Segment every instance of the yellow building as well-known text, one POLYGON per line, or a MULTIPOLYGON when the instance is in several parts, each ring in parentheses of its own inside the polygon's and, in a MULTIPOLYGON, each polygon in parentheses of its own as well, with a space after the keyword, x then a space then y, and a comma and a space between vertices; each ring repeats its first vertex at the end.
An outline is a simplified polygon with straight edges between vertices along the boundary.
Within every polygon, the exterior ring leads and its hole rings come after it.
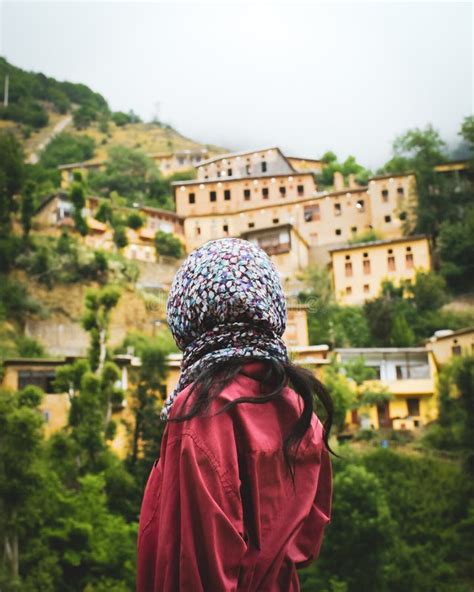
MULTIPOLYGON (((17 391, 31 385, 41 388, 44 392, 44 398, 40 407, 44 420, 44 432, 46 437, 63 428, 67 425, 69 412, 71 404, 71 393, 56 393, 53 385, 57 368, 72 363, 79 358, 73 357, 53 358, 55 359, 16 358, 6 359, 3 364, 3 375, 1 383, 2 388, 17 391)), ((131 421, 133 417, 128 407, 126 399, 113 408, 112 417, 117 425, 116 435, 110 443, 111 448, 120 456, 124 457, 128 449, 128 435, 126 429, 121 420, 131 421)), ((121 377, 118 386, 126 392, 129 386, 128 370, 130 366, 137 363, 137 359, 127 355, 118 355, 113 357, 121 372, 121 377)))
POLYGON ((365 243, 360 243, 349 246, 338 247, 330 249, 333 286, 337 302, 347 305, 360 305, 366 300, 378 296, 383 280, 389 280, 398 286, 402 280, 412 281, 415 277, 417 271, 429 271, 431 267, 431 251, 428 237, 424 235, 365 243))
POLYGON ((384 387, 394 398, 376 406, 367 407, 347 413, 346 420, 349 430, 356 427, 369 428, 417 429, 433 421, 438 417, 438 406, 436 386, 437 369, 432 352, 425 348, 354 348, 350 349, 335 349, 339 360, 343 364, 363 358, 366 366, 374 370, 377 379, 365 382, 363 387, 384 387))
POLYGON ((436 332, 426 343, 427 348, 433 353, 437 365, 441 366, 452 361, 453 358, 461 356, 470 356, 474 355, 474 327, 468 327, 457 331, 447 330, 441 330, 436 332))

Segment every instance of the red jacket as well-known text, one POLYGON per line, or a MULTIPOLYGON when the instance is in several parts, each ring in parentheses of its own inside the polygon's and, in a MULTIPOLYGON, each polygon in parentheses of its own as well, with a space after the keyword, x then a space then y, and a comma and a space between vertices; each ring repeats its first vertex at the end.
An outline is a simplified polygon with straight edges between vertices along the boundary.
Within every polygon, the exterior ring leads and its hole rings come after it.
MULTIPOLYGON (((245 591, 292 592, 300 590, 296 569, 308 565, 318 557, 325 527, 331 520, 332 488, 332 468, 329 455, 322 439, 322 424, 315 414, 299 449, 296 471, 296 494, 286 471, 282 448, 282 432, 286 434, 302 411, 301 398, 288 387, 281 399, 262 404, 240 403, 231 410, 214 417, 198 417, 179 423, 168 423, 164 432, 160 460, 155 461, 144 493, 139 524, 137 592, 218 592, 245 591)), ((259 394, 258 374, 263 369, 259 362, 248 364, 211 404, 210 413, 216 412, 223 404, 240 397, 259 394)), ((171 418, 178 413, 186 388, 173 403, 171 418)))

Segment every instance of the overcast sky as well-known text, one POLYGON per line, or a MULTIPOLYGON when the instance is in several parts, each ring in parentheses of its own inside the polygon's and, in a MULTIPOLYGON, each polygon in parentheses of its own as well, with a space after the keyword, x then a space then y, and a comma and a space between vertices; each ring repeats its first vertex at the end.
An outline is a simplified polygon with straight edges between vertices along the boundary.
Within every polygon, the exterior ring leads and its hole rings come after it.
POLYGON ((432 123, 448 141, 455 142, 461 119, 473 111, 473 11, 471 2, 364 3, 280 3, 274 2, 218 3, 86 2, 0 1, 0 53, 16 66, 45 73, 58 79, 84 83, 104 95, 113 110, 133 110, 148 120, 157 112, 160 118, 197 141, 214 143, 236 150, 278 145, 289 154, 317 157, 331 148, 341 158, 353 153, 364 165, 376 168, 389 158, 394 137, 409 128, 432 123))

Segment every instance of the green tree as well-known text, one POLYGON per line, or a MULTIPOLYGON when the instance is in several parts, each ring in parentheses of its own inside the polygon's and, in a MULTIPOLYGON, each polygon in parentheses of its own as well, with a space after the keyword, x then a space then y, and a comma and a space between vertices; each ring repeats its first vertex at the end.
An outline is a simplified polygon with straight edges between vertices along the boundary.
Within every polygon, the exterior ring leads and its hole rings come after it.
POLYGON ((114 227, 113 240, 118 249, 121 249, 128 245, 128 240, 127 236, 126 227, 122 225, 115 225, 114 227))
POLYGON ((175 258, 179 258, 183 256, 183 246, 180 240, 175 236, 171 233, 169 233, 159 230, 155 236, 155 246, 158 257, 161 255, 175 258))
POLYGON ((127 220, 127 226, 133 229, 133 230, 137 230, 141 228, 144 224, 144 219, 142 215, 141 215, 137 212, 133 212, 128 215, 127 220))
POLYGON ((0 234, 3 240, 7 238, 10 232, 11 226, 11 216, 18 210, 18 203, 15 198, 21 191, 25 177, 24 158, 21 146, 13 134, 9 132, 0 132, 0 234))
POLYGON ((55 136, 42 152, 40 158, 40 165, 48 169, 55 169, 58 165, 82 162, 93 158, 95 149, 95 142, 92 137, 85 135, 74 135, 64 132, 55 136))
POLYGON ((31 181, 26 184, 24 189, 22 193, 21 204, 21 221, 23 229, 23 234, 25 239, 27 239, 31 229, 33 215, 34 213, 34 187, 31 181))
POLYGON ((2 460, 0 464, 0 530, 4 555, 4 570, 13 582, 19 582, 21 554, 21 540, 27 521, 27 517, 33 509, 30 504, 37 487, 41 449, 43 419, 37 409, 44 394, 35 387, 27 387, 19 393, 4 391, 0 394, 0 456, 2 460))
POLYGON ((86 204, 86 193, 82 175, 78 170, 73 173, 74 179, 69 192, 69 197, 74 207, 74 212, 73 216, 77 230, 78 230, 83 237, 88 233, 88 227, 86 221, 82 215, 82 211, 86 204))
POLYGON ((82 318, 82 325, 87 332, 89 332, 91 341, 89 351, 89 359, 92 370, 99 374, 102 372, 107 356, 107 341, 110 322, 110 316, 112 311, 117 305, 120 298, 120 291, 115 287, 110 286, 97 290, 92 290, 88 291, 85 302, 86 310, 82 318))

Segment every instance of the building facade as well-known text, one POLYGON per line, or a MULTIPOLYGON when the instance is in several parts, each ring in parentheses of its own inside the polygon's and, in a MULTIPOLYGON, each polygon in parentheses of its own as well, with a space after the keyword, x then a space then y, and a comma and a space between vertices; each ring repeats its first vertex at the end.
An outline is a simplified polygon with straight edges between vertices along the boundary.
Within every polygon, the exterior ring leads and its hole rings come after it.
POLYGON ((360 243, 349 246, 330 248, 332 279, 334 291, 338 303, 348 305, 362 305, 366 300, 378 297, 383 280, 389 280, 398 286, 404 281, 413 281, 417 271, 429 271, 431 267, 431 249, 428 237, 423 235, 366 243, 360 243))
POLYGON ((417 429, 435 420, 438 416, 438 405, 436 385, 437 369, 432 353, 427 348, 366 348, 336 349, 337 358, 343 364, 362 358, 366 366, 373 369, 376 378, 366 382, 363 387, 373 386, 385 389, 392 395, 392 399, 376 405, 363 407, 355 411, 349 411, 346 416, 346 422, 350 428, 360 427, 370 429, 388 428, 399 429, 417 429))
POLYGON ((412 210, 415 198, 415 177, 411 174, 372 177, 367 187, 359 187, 352 178, 345 187, 341 175, 336 178, 334 191, 322 191, 318 189, 313 171, 301 165, 296 158, 287 159, 277 147, 264 150, 224 155, 202 162, 199 166, 196 180, 172 183, 177 214, 185 219, 184 232, 188 251, 196 248, 208 240, 230 236, 240 236, 246 232, 290 223, 307 242, 310 248, 328 249, 346 242, 357 236, 373 229, 386 239, 402 237, 404 225, 412 210))

